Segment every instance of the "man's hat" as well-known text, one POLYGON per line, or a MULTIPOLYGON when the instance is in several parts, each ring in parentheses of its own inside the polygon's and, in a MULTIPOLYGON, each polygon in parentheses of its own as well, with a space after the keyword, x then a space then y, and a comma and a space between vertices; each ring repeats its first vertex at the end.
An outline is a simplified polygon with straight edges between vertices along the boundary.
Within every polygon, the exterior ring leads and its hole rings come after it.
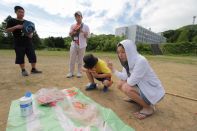
POLYGON ((84 65, 85 68, 90 69, 94 67, 97 63, 98 62, 98 58, 93 56, 92 54, 88 54, 84 56, 83 60, 85 64, 84 65))
POLYGON ((82 17, 82 13, 80 11, 76 11, 78 12, 75 12, 74 16, 76 17, 78 15, 82 17))

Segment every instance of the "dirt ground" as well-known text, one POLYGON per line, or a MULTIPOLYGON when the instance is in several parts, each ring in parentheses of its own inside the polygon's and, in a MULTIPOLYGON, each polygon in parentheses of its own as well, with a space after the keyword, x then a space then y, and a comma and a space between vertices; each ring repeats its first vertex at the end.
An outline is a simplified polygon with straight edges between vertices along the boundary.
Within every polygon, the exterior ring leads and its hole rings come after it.
MULTIPOLYGON (((66 74, 68 70, 68 54, 63 55, 59 55, 47 54, 38 53, 38 68, 42 70, 44 74, 36 75, 31 75, 27 77, 22 77, 20 73, 20 69, 14 63, 15 56, 13 51, 10 53, 2 53, 0 50, 0 120, 0 130, 5 130, 11 101, 20 98, 26 91, 30 91, 34 93, 41 88, 52 87, 57 87, 61 89, 72 87, 74 86, 80 89, 83 93, 91 98, 103 106, 112 109, 124 122, 132 127, 138 131, 197 131, 197 101, 195 101, 166 94, 164 99, 156 105, 157 110, 154 115, 143 120, 139 120, 133 117, 132 113, 140 109, 138 105, 125 102, 122 99, 125 95, 118 90, 116 86, 118 79, 113 76, 114 83, 109 92, 104 94, 101 90, 102 89, 101 84, 99 89, 94 91, 88 92, 85 91, 85 85, 89 82, 85 76, 82 78, 77 78, 67 79, 66 74)), ((158 75, 162 82, 165 88, 166 92, 180 95, 181 96, 189 97, 197 100, 197 61, 195 64, 179 63, 167 60, 163 61, 158 59, 150 59, 149 61, 155 71, 158 75)), ((115 56, 109 56, 104 54, 100 57, 105 59, 107 58, 112 59, 113 62, 118 69, 121 69, 119 62, 115 56)), ((27 70, 30 71, 30 66, 27 62, 27 70)))

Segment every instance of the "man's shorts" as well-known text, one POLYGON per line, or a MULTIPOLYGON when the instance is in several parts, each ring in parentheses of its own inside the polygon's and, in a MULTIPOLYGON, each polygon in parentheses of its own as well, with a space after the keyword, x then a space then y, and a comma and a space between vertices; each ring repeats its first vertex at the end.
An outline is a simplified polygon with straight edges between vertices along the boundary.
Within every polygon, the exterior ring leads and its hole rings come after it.
POLYGON ((29 46, 25 47, 16 47, 14 48, 15 50, 16 55, 15 64, 24 64, 25 60, 24 62, 25 56, 26 55, 29 61, 29 63, 36 63, 37 59, 36 58, 35 50, 34 50, 33 46, 29 46))

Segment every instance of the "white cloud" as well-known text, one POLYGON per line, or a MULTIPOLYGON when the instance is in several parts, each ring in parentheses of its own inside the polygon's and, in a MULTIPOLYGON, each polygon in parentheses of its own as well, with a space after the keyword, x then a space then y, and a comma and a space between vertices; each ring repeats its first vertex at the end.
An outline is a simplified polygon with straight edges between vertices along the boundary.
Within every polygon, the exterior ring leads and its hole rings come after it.
POLYGON ((66 25, 65 23, 63 27, 58 25, 59 24, 52 22, 54 21, 49 21, 45 19, 39 18, 29 18, 35 23, 36 27, 36 31, 38 32, 39 36, 41 36, 43 38, 50 36, 58 37, 59 36, 65 37, 69 35, 68 34, 69 30, 68 31, 69 26, 67 25, 68 26, 64 26, 66 25))
POLYGON ((12 5, 16 3, 20 3, 20 5, 24 6, 31 5, 36 6, 43 9, 44 10, 50 14, 56 15, 58 14, 63 17, 64 16, 70 16, 72 15, 73 17, 73 12, 75 12, 75 10, 78 6, 76 2, 76 0, 68 0, 70 1, 64 0, 3 0, 4 3, 8 4, 12 4, 12 5))
MULTIPOLYGON (((65 17, 63 18, 69 17, 73 17, 73 21, 75 20, 74 19, 73 15, 75 11, 79 10, 83 12, 83 13, 87 11, 94 11, 95 13, 91 16, 84 16, 84 22, 88 24, 92 32, 97 34, 102 33, 114 33, 112 32, 108 32, 104 31, 103 27, 106 23, 115 25, 115 23, 108 23, 108 19, 114 19, 114 21, 120 15, 121 15, 124 10, 124 4, 129 1, 128 0, 124 0, 108 1, 102 0, 96 1, 98 0, 82 2, 79 0, 69 0, 71 1, 60 0, 56 1, 52 0, 46 0, 48 1, 42 0, 43 1, 37 0, 3 0, 3 2, 9 5, 13 5, 17 2, 18 3, 22 3, 19 5, 24 6, 24 7, 26 11, 26 16, 25 18, 29 19, 30 17, 33 22, 35 20, 38 32, 41 37, 43 37, 47 36, 47 30, 50 35, 52 31, 48 28, 52 28, 53 32, 64 32, 63 29, 65 29, 65 31, 69 31, 70 25, 73 23, 65 23, 65 25, 54 23, 50 21, 45 20, 41 18, 31 18, 32 17, 27 15, 29 10, 25 8, 31 5, 35 6, 42 9, 52 15, 57 15, 60 17, 65 17), (98 18, 97 16, 104 11, 106 11, 106 13, 102 16, 98 18), (63 25, 66 28, 62 28, 63 25)), ((55 33, 58 34, 60 33, 55 33)), ((69 33, 65 34, 66 35, 69 33)))
POLYGON ((196 5, 197 7, 197 1, 195 0, 190 0, 186 1, 182 0, 159 0, 155 1, 151 1, 145 6, 143 8, 141 15, 141 19, 139 22, 142 26, 149 27, 154 31, 159 32, 171 29, 175 29, 185 25, 192 24, 192 17, 195 15, 197 15, 197 10, 196 5))

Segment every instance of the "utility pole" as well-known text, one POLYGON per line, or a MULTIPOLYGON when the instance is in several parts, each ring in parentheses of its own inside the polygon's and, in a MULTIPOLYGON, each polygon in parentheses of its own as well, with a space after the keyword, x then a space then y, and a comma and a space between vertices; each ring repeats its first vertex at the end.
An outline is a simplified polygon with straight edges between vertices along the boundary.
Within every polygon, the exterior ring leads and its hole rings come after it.
POLYGON ((193 16, 193 26, 195 23, 196 16, 193 16))

